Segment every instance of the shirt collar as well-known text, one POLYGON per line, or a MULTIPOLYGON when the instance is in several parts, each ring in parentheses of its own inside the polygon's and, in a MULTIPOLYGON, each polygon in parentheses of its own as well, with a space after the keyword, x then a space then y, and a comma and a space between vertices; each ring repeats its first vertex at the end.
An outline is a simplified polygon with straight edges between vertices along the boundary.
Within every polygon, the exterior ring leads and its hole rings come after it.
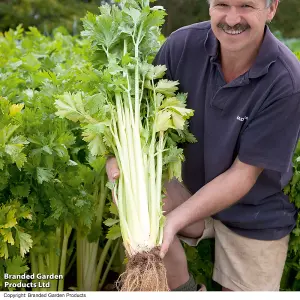
MULTIPOLYGON (((265 29, 265 33, 263 41, 260 48, 256 59, 253 65, 250 69, 248 73, 248 78, 257 78, 267 73, 272 63, 274 63, 279 55, 279 46, 278 41, 276 38, 271 32, 268 26, 266 24, 265 29)), ((205 41, 205 48, 208 54, 211 58, 211 62, 217 62, 219 58, 218 59, 219 49, 219 42, 215 36, 211 28, 210 28, 207 34, 205 41)))

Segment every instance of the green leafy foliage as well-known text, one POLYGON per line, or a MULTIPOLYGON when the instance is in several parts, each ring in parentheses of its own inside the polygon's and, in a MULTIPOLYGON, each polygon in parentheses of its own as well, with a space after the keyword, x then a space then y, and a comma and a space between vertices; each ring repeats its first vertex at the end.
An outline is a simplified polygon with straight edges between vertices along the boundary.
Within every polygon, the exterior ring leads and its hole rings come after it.
POLYGON ((80 21, 87 11, 97 12, 100 1, 96 0, 50 0, 46 1, 40 0, 17 0, 13 1, 0 1, 0 18, 1 20, 0 31, 5 31, 11 28, 13 28, 22 23, 25 29, 31 26, 35 26, 44 34, 49 34, 56 28, 60 26, 64 26, 66 32, 77 34, 82 30, 82 25, 80 21))
POLYGON ((31 236, 23 232, 25 230, 18 224, 22 223, 22 220, 31 219, 31 215, 30 211, 26 206, 22 205, 17 201, 12 201, 12 202, 0 205, 0 239, 1 243, 0 252, 0 258, 2 257, 6 259, 10 257, 9 252, 9 246, 16 246, 19 250, 19 254, 22 258, 28 252, 32 245, 32 241, 31 236))
MULTIPOLYGON (((22 274, 26 273, 29 269, 24 260, 24 259, 19 256, 14 256, 13 258, 2 261, 3 265, 1 267, 1 258, 0 261, 0 279, 1 277, 0 284, 0 288, 4 287, 4 280, 1 280, 5 277, 4 276, 3 270, 4 270, 3 266, 5 266, 6 272, 7 274, 14 275, 22 274)), ((6 279, 5 282, 7 282, 10 284, 16 284, 20 282, 20 280, 14 279, 6 279)), ((7 288, 11 291, 13 291, 17 289, 12 287, 7 288)))
MULTIPOLYGON (((0 208, 2 212, 0 219, 0 272, 4 273, 8 269, 7 260, 11 260, 10 267, 20 256, 25 265, 28 261, 32 272, 64 274, 69 270, 76 259, 76 252, 73 245, 76 237, 74 230, 78 233, 78 238, 87 237, 96 243, 95 258, 101 250, 99 244, 104 242, 108 228, 102 225, 102 219, 111 216, 105 205, 107 197, 105 170, 105 159, 90 158, 87 144, 79 138, 80 128, 72 122, 55 117, 54 96, 64 93, 71 93, 78 88, 85 92, 93 93, 98 81, 98 76, 88 59, 91 53, 88 40, 79 40, 67 34, 61 29, 55 29, 53 38, 42 35, 37 29, 31 26, 26 33, 20 25, 15 31, 11 30, 0 35, 0 70, 1 76, 0 91, 0 208)), ((63 282, 51 281, 51 290, 64 290, 63 282)), ((89 103, 98 101, 96 96, 88 99, 89 103)), ((80 253, 85 257, 89 258, 86 253, 80 253)))
MULTIPOLYGON (((295 229, 292 231, 290 239, 289 246, 288 255, 281 283, 281 289, 284 290, 300 291, 300 276, 299 278, 300 270, 300 220, 299 213, 295 229)), ((294 173, 292 179, 289 183, 284 189, 285 194, 289 196, 290 201, 294 203, 297 209, 300 210, 300 143, 298 143, 293 157, 294 173)))
POLYGON ((192 275, 193 275, 195 280, 199 285, 204 284, 208 291, 217 291, 221 290, 221 286, 212 280, 214 263, 214 246, 215 244, 213 239, 207 239, 201 241, 196 247, 192 247, 185 244, 183 244, 187 258, 189 270, 192 275))

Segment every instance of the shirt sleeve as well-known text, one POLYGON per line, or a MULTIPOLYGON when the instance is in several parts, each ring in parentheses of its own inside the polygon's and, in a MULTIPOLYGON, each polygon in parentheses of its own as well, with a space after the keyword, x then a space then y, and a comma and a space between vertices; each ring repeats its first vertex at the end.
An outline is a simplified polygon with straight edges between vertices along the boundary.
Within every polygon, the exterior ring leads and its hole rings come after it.
POLYGON ((277 100, 268 105, 263 107, 253 119, 249 123, 247 127, 241 136, 240 145, 238 152, 238 157, 242 162, 264 168, 280 172, 287 172, 291 166, 293 155, 298 142, 300 125, 300 92, 277 100))

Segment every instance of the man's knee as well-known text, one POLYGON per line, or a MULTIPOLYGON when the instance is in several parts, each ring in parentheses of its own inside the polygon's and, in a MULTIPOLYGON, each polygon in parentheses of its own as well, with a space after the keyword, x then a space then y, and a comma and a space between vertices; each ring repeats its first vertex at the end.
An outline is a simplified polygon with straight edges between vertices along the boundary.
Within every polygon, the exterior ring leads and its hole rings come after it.
POLYGON ((175 178, 170 181, 166 183, 165 182, 166 196, 163 200, 164 204, 163 209, 166 215, 167 214, 173 210, 189 199, 191 195, 187 189, 176 179, 175 178))
MULTIPOLYGON (((164 215, 166 215, 173 210, 189 199, 191 195, 187 189, 177 179, 173 179, 165 184, 166 192, 166 196, 163 200, 164 205, 163 206, 164 215)), ((180 235, 191 238, 197 238, 201 237, 204 230, 204 220, 200 220, 188 226, 179 232, 180 235)))
POLYGON ((182 229, 178 234, 184 237, 196 239, 200 238, 203 234, 205 228, 205 224, 204 220, 200 220, 182 229))

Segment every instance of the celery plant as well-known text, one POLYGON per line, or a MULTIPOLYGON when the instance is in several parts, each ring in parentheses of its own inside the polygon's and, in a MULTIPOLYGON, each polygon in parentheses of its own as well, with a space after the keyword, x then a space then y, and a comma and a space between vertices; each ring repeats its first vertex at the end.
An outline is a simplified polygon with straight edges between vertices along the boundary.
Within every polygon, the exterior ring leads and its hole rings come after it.
MULTIPOLYGON (((162 181, 174 177, 180 178, 181 164, 183 158, 182 149, 177 148, 177 143, 185 141, 194 141, 193 136, 187 132, 187 120, 193 115, 193 111, 185 107, 186 94, 176 94, 179 83, 163 79, 166 71, 166 66, 153 66, 151 63, 160 46, 160 27, 164 21, 165 11, 160 7, 150 8, 148 0, 126 0, 120 2, 119 6, 104 5, 100 7, 100 16, 88 13, 83 21, 84 29, 82 36, 88 38, 94 50, 94 66, 97 70, 99 80, 96 92, 97 96, 92 99, 80 89, 75 93, 65 93, 56 100, 57 115, 80 123, 83 129, 83 139, 89 143, 89 148, 93 156, 111 154, 116 157, 122 174, 113 189, 118 208, 120 221, 120 227, 125 248, 130 256, 140 252, 146 252, 161 244, 163 231, 162 194, 162 181)), ((111 228, 117 228, 116 224, 111 228)))

